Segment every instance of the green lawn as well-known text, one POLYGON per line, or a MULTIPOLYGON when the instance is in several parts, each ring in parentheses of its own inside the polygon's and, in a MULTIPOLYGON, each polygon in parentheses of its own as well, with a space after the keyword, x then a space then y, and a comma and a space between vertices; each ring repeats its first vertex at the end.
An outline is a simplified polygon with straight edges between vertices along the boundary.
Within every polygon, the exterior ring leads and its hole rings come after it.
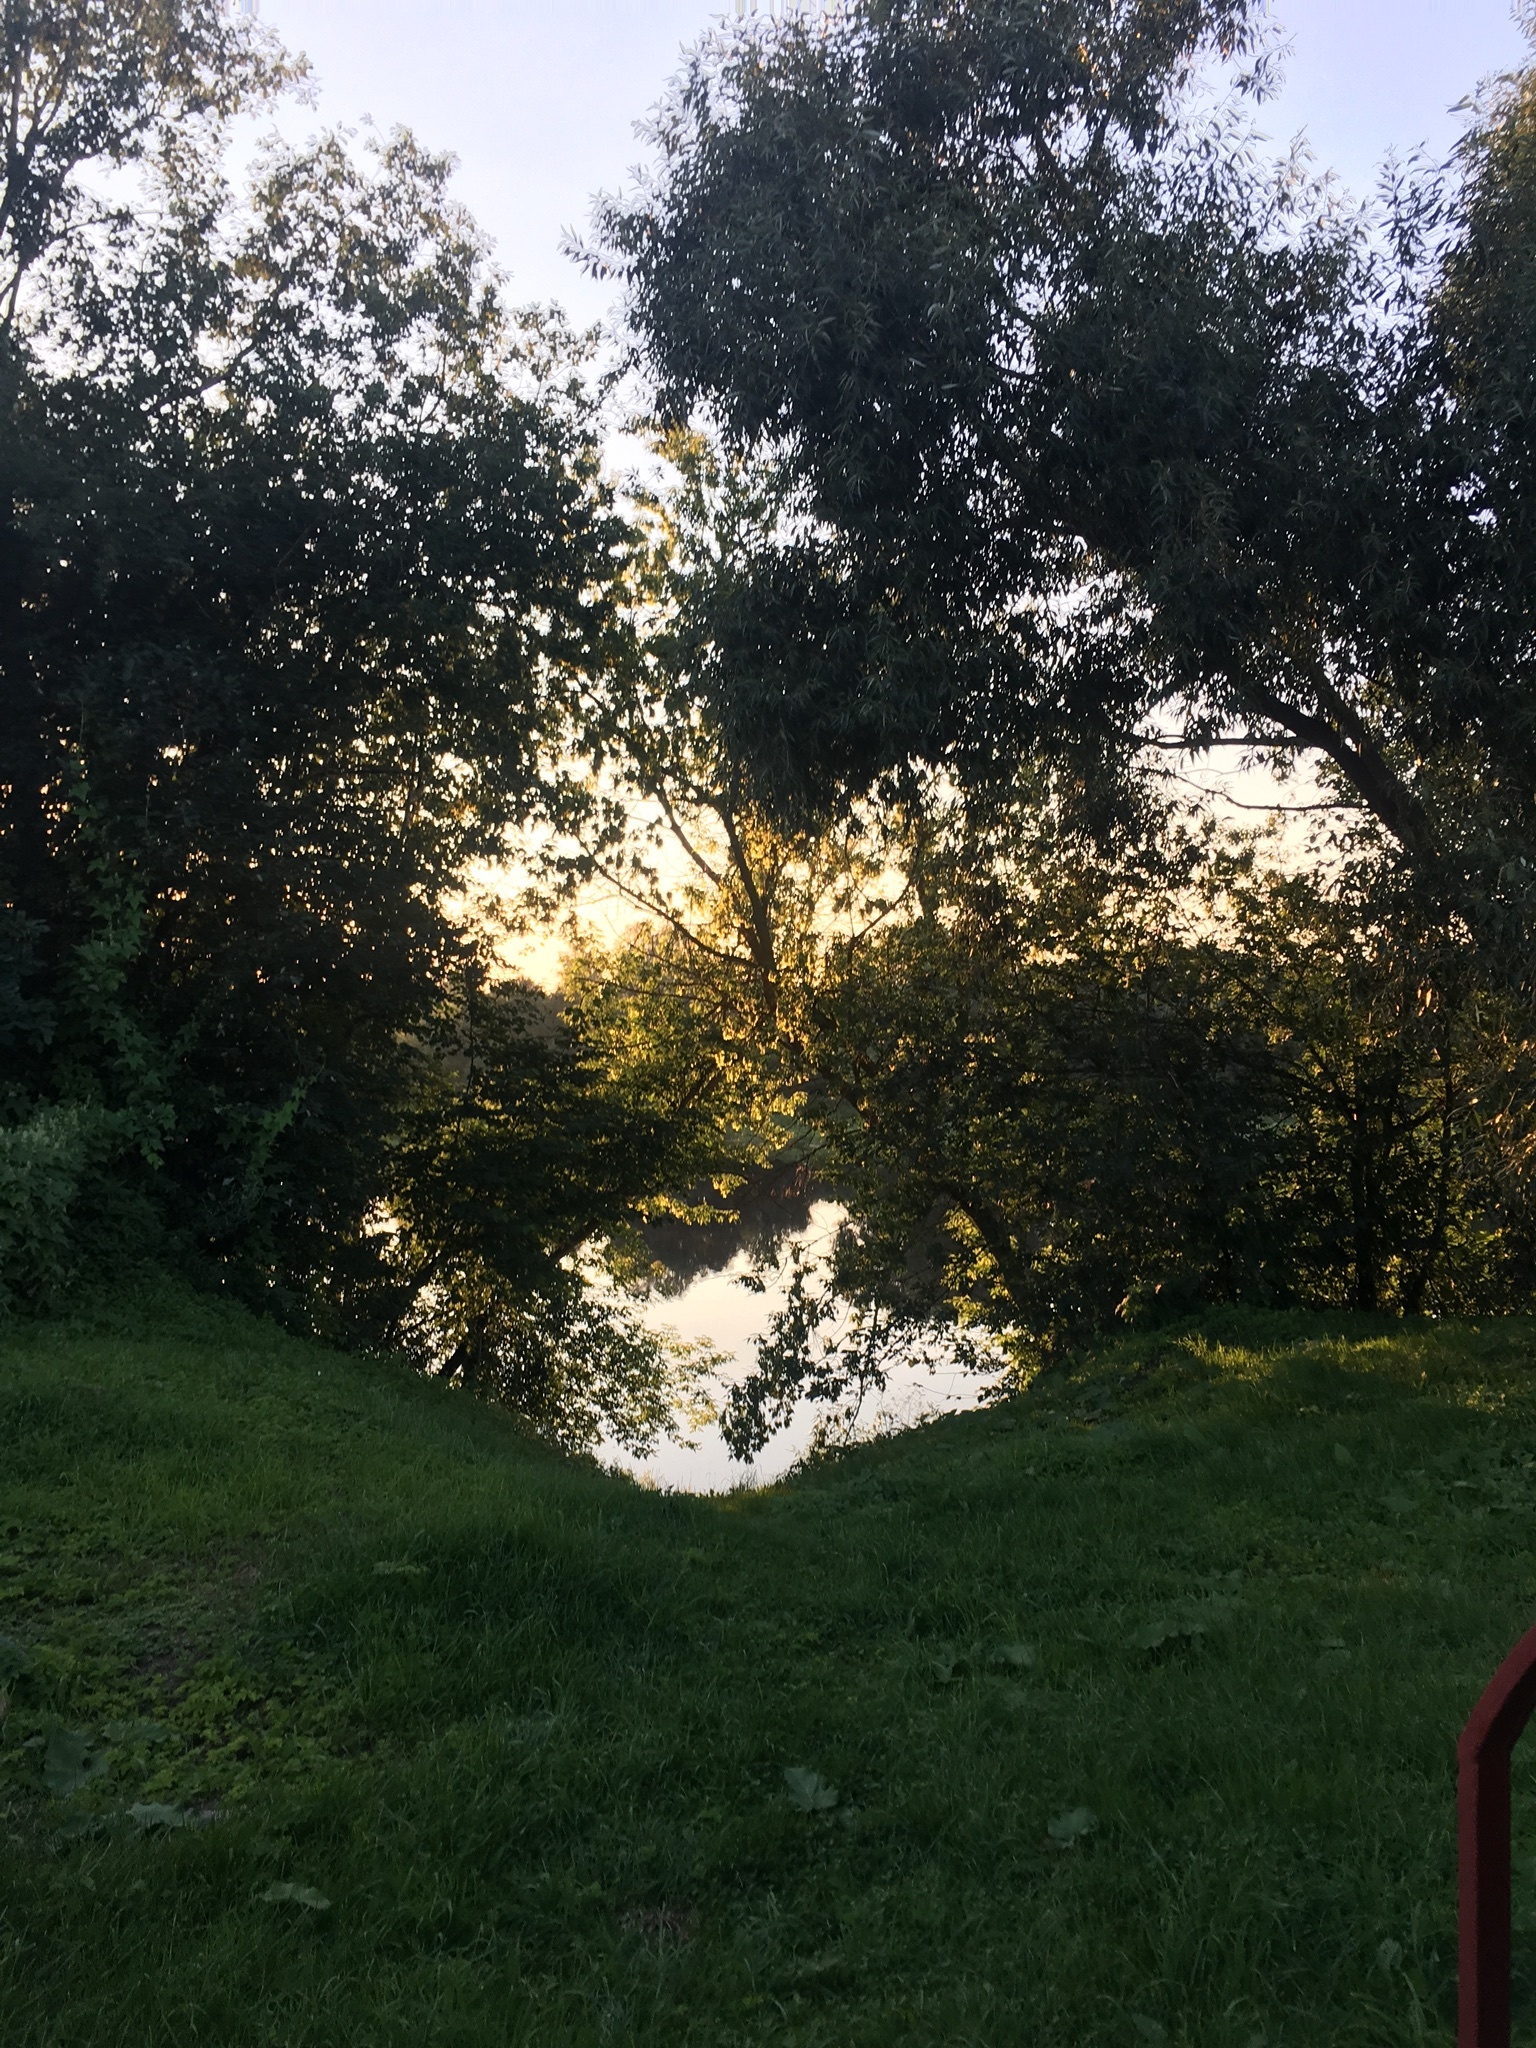
MULTIPOLYGON (((715 1500, 658 1496, 546 1453, 466 1399, 299 1344, 236 1312, 173 1298, 103 1322, 16 1332, 0 1346, 0 1667, 18 1664, 0 1751, 0 2025, 7 2048, 486 2043, 1225 2044, 1450 2042, 1454 1989, 1453 1740, 1483 1681, 1536 1611, 1536 1328, 1234 1317, 1116 1351, 1070 1388, 869 1447, 769 1492, 715 1500)), ((1517 1830, 1536 1849, 1536 1776, 1517 1777, 1517 1830)), ((1516 1915, 1533 1931, 1534 1879, 1516 1915)), ((1536 1930, 1521 1964, 1536 1988, 1536 1930)))

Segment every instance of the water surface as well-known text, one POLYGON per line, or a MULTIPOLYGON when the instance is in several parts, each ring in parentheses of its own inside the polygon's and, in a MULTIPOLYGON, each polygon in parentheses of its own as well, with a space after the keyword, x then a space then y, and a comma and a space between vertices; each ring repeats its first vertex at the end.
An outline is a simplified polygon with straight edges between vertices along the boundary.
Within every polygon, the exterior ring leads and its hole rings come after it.
MULTIPOLYGON (((653 1328, 671 1330, 690 1341, 707 1343, 730 1357, 718 1391, 748 1376, 755 1362, 755 1344, 784 1302, 795 1250, 819 1264, 828 1256, 844 1212, 837 1202, 795 1189, 745 1204, 740 1222, 705 1226, 670 1224, 646 1232, 647 1246, 668 1274, 641 1308, 642 1319, 653 1328), (761 1293, 742 1283, 754 1274, 766 1283, 761 1293)), ((715 1424, 698 1431, 691 1443, 667 1443, 642 1460, 609 1445, 602 1453, 605 1461, 663 1488, 691 1492, 715 1492, 768 1483, 786 1473, 806 1451, 818 1423, 827 1421, 831 1403, 801 1402, 790 1427, 774 1435, 753 1463, 733 1460, 715 1424)), ((874 1435, 980 1405, 997 1377, 946 1367, 933 1370, 917 1363, 893 1368, 883 1392, 869 1395, 852 1423, 858 1436, 874 1435)))

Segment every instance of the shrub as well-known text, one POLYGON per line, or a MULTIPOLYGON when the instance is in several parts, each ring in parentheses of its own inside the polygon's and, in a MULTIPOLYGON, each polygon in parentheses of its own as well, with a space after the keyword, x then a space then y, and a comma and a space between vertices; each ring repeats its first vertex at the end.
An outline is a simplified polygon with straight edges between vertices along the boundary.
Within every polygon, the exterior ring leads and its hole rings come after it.
POLYGON ((0 1323, 20 1314, 41 1313, 56 1305, 81 1264, 81 1199, 83 1184, 112 1148, 113 1120, 107 1112, 89 1105, 65 1104, 40 1108, 27 1121, 0 1130, 0 1323))

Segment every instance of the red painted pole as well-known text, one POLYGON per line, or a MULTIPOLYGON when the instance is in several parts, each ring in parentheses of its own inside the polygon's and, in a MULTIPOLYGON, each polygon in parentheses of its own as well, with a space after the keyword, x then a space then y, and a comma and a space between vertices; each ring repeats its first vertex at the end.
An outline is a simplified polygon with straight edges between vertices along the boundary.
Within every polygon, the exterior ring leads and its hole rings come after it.
POLYGON ((1506 1657, 1469 1718, 1458 1743, 1459 1953, 1458 2048, 1510 2048, 1511 1890, 1510 1759, 1515 1744, 1536 1707, 1536 1628, 1532 1628, 1506 1657))

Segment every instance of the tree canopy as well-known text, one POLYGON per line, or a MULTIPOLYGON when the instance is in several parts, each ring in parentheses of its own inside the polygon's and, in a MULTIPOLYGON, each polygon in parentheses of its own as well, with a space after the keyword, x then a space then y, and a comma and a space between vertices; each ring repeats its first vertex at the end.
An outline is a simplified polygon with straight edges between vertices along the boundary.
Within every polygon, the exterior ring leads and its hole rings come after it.
POLYGON ((1146 761, 1168 744, 1319 755, 1344 796, 1392 838, 1443 902, 1487 919, 1493 897, 1523 926, 1525 884, 1509 867, 1530 836, 1533 777, 1524 422, 1531 403, 1528 79, 1494 94, 1451 170, 1404 175, 1372 214, 1255 145, 1245 110, 1266 79, 1257 8, 1117 0, 873 0, 821 34, 794 27, 703 48, 660 113, 649 182, 600 210, 597 257, 623 277, 637 352, 669 414, 707 420, 736 451, 771 451, 787 478, 783 513, 720 607, 707 692, 726 728, 781 802, 830 803, 916 756, 979 791, 1042 761, 1101 839, 1147 818, 1146 761))
POLYGON ((555 319, 508 311, 477 228, 449 196, 450 163, 399 132, 355 148, 337 134, 264 149, 244 195, 225 176, 230 121, 288 88, 299 72, 262 30, 209 0, 81 7, 6 3, 4 52, 10 131, 0 215, 0 867, 4 880, 4 1093, 13 1120, 76 1104, 71 1143, 141 1183, 172 1237, 275 1289, 341 1336, 389 1342, 408 1325, 410 1276, 444 1307, 443 1238, 510 1172, 527 1200, 519 1227, 465 1238, 457 1271, 467 1289, 555 1287, 562 1255, 663 1167, 653 1120, 615 1100, 570 1123, 571 1026, 513 1006, 464 1085, 455 1047, 488 963, 462 899, 534 805, 545 744, 563 726, 574 677, 617 658, 627 540, 598 471, 597 431, 578 346, 555 319), (478 1120, 501 1148, 493 1169, 471 1136, 478 1120), (434 1164, 458 1158, 456 1195, 434 1164))

